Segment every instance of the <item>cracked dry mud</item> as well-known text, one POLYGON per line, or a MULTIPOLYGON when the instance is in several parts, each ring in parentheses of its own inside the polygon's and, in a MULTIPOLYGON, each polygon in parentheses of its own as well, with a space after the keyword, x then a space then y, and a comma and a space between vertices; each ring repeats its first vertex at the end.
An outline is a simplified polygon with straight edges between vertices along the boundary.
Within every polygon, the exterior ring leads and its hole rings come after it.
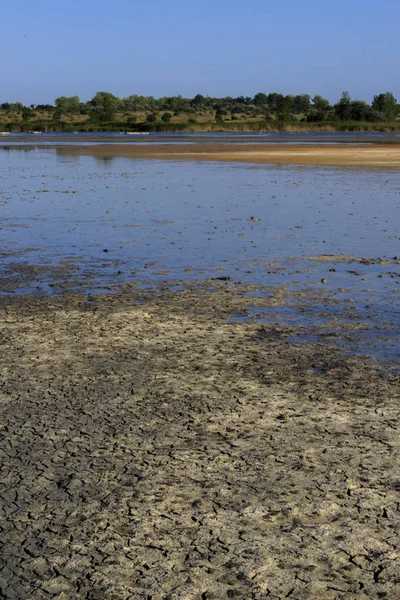
POLYGON ((399 400, 398 376, 365 364, 361 358, 345 359, 331 346, 291 345, 276 324, 229 323, 229 316, 254 301, 224 286, 210 292, 123 293, 115 296, 1 299, 1 324, 1 522, 0 597, 7 599, 196 599, 238 598, 347 599, 400 598, 398 434, 399 400))

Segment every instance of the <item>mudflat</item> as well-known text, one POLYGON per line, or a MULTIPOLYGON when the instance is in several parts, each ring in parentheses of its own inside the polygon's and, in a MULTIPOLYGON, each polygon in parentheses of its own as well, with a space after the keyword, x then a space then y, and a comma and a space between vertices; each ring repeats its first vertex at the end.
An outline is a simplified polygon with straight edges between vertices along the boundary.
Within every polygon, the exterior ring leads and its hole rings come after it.
POLYGON ((299 144, 208 144, 162 145, 158 144, 150 145, 140 144, 113 144, 81 145, 68 145, 57 147, 57 153, 104 157, 123 157, 186 160, 194 160, 281 164, 325 165, 340 166, 357 166, 391 168, 400 168, 400 146, 391 144, 350 144, 346 145, 330 144, 303 145, 299 144))
POLYGON ((67 150, 61 146, 17 146, 2 153, 1 207, 0 382, 0 597, 9 600, 33 599, 200 600, 227 598, 256 599, 399 599, 399 353, 398 179, 396 170, 274 167, 198 162, 107 160, 58 154, 67 150))
MULTIPOLYGON (((399 505, 400 475, 398 467, 399 377, 358 357, 345 358, 332 345, 309 342, 299 346, 289 342, 295 326, 231 321, 231 316, 245 310, 255 301, 234 286, 222 284, 196 291, 124 291, 115 295, 48 297, 25 296, 1 299, 0 397, 2 438, 1 495, 1 596, 6 599, 31 598, 195 599, 245 598, 348 599, 400 598, 399 505)), ((264 302, 280 302, 279 290, 264 302)))

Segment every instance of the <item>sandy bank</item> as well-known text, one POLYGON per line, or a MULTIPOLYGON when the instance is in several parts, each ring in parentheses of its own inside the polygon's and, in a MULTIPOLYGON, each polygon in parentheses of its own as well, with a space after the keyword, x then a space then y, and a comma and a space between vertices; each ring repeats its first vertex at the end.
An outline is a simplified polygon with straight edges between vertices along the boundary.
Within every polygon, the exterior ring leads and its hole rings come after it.
POLYGON ((394 168, 400 168, 400 146, 384 144, 380 145, 304 145, 254 144, 250 145, 242 144, 198 144, 184 146, 176 145, 132 145, 116 144, 108 145, 100 144, 93 146, 74 145, 57 147, 57 153, 104 157, 121 157, 187 160, 194 160, 282 164, 324 165, 343 166, 356 166, 394 168))

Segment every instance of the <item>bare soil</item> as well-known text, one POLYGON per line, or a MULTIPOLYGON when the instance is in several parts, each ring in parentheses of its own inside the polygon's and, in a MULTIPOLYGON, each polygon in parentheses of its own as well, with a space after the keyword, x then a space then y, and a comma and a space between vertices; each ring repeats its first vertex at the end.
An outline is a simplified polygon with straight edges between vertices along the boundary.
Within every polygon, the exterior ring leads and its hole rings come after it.
MULTIPOLYGON (((398 465, 399 377, 356 357, 346 358, 328 344, 290 344, 293 328, 229 320, 254 301, 233 286, 221 284, 212 289, 159 292, 126 291, 118 295, 1 298, 0 404, 2 433, 0 597, 7 599, 193 599, 351 599, 400 598, 399 504, 400 476, 398 465)), ((278 291, 263 302, 284 302, 278 291)))

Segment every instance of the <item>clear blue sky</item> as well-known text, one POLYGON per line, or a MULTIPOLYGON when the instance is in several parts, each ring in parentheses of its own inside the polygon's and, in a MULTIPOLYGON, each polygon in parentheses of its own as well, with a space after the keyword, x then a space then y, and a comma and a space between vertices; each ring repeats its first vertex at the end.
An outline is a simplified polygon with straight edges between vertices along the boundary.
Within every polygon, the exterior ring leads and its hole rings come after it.
POLYGON ((338 100, 343 90, 348 90, 353 98, 370 101, 375 93, 391 91, 400 99, 399 57, 400 53, 400 2, 396 0, 302 0, 271 1, 265 0, 71 0, 60 2, 53 0, 18 0, 4 5, 0 41, 0 101, 20 101, 26 104, 51 103, 60 95, 78 95, 85 102, 101 89, 122 97, 133 94, 161 96, 182 94, 191 97, 198 93, 215 96, 253 95, 259 91, 269 92, 321 94, 333 102, 338 100))

